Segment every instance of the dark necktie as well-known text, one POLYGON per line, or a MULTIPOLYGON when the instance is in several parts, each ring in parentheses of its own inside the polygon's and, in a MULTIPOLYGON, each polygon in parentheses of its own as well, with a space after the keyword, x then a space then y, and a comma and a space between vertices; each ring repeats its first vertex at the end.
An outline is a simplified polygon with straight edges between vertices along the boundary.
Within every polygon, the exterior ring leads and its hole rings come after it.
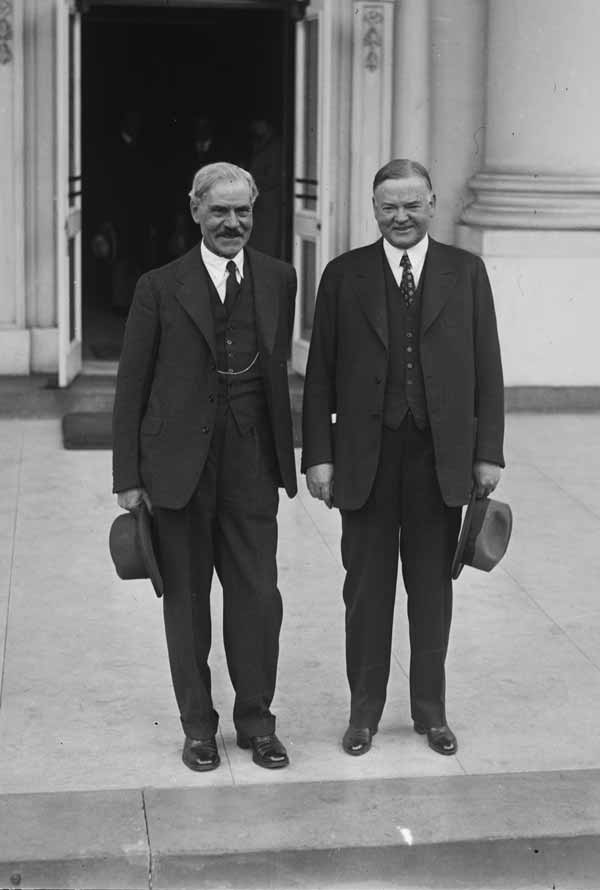
POLYGON ((236 302, 240 289, 240 285, 237 280, 236 273, 236 264, 231 260, 227 263, 226 267, 228 275, 226 285, 224 305, 226 313, 229 316, 236 302))
POLYGON ((400 284, 400 292, 407 308, 411 307, 414 303, 415 285, 411 264, 407 253, 405 252, 402 257, 400 263, 402 267, 402 278, 400 284))

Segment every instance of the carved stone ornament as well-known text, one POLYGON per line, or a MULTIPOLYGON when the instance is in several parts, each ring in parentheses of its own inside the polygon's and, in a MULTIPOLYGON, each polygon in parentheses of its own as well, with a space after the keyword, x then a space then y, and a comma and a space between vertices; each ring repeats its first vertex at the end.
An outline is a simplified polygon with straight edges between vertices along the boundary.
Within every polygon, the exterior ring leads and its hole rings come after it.
POLYGON ((384 20, 384 16, 381 10, 376 7, 366 7, 364 10, 363 21, 363 45, 365 52, 365 66, 369 71, 373 71, 377 70, 380 64, 383 40, 382 35, 382 27, 384 20))
POLYGON ((8 64, 12 59, 12 51, 11 44, 13 35, 11 19, 12 11, 12 0, 0 0, 0 65, 8 64))

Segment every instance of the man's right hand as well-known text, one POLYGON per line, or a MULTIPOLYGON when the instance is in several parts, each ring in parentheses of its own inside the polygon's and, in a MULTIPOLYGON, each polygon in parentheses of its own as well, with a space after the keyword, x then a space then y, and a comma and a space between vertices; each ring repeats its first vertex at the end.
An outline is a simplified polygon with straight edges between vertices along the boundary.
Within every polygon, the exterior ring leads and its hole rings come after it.
POLYGON ((313 497, 324 501, 328 508, 332 507, 333 500, 334 466, 331 462, 307 467, 306 474, 306 480, 309 491, 313 497))
POLYGON ((144 489, 140 488, 133 488, 118 493, 117 496, 118 503, 121 508, 130 511, 135 510, 144 501, 150 513, 152 513, 151 503, 148 495, 144 489))

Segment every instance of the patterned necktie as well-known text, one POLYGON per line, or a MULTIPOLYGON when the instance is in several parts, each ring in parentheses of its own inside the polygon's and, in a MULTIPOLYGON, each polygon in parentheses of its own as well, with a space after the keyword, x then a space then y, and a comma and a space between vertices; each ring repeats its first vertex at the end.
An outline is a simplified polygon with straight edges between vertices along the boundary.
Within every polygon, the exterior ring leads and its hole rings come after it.
POLYGON ((414 302, 415 284, 410 260, 406 252, 402 256, 400 263, 402 267, 402 277, 400 285, 400 292, 403 298, 406 307, 408 308, 412 306, 414 302))
POLYGON ((227 263, 226 267, 228 275, 226 283, 226 287, 224 305, 226 313, 229 316, 236 302, 240 289, 240 284, 238 284, 236 272, 236 264, 231 260, 227 263))

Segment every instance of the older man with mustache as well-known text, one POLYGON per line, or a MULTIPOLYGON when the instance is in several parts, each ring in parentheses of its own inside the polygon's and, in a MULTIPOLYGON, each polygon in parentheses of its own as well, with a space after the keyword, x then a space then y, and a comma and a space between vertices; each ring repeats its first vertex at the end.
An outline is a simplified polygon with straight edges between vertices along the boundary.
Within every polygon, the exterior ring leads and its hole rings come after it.
POLYGON ((216 163, 199 169, 190 192, 192 217, 201 229, 201 242, 180 259, 144 275, 138 283, 127 324, 118 377, 114 413, 114 489, 121 507, 131 511, 144 501, 152 508, 164 588, 164 618, 172 679, 185 735, 183 762, 197 772, 216 768, 220 761, 216 740, 218 715, 213 705, 208 659, 211 642, 210 590, 215 569, 223 587, 225 648, 230 676, 236 694, 233 716, 239 747, 252 750, 255 764, 272 769, 288 765, 287 752, 275 734, 275 718, 270 709, 275 689, 282 607, 276 567, 278 487, 284 487, 291 498, 297 493, 287 367, 293 325, 296 279, 292 266, 246 247, 252 228, 252 209, 258 190, 249 172, 230 164, 216 163))

